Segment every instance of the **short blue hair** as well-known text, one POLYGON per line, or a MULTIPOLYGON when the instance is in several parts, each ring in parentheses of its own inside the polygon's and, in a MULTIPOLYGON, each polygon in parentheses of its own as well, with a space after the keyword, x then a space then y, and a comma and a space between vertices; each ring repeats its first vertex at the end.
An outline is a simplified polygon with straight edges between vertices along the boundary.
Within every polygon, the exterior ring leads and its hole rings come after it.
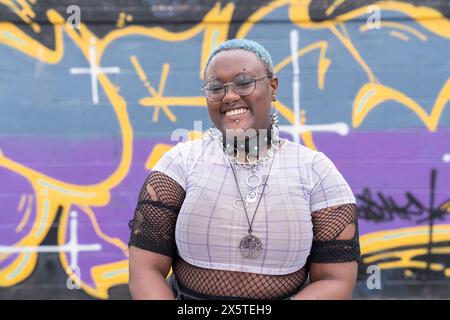
POLYGON ((271 56, 267 50, 260 44, 252 40, 246 39, 231 39, 221 43, 215 48, 213 50, 209 56, 205 66, 204 73, 206 73, 206 70, 212 59, 216 55, 220 52, 225 51, 231 50, 235 50, 239 49, 251 52, 264 64, 267 74, 272 77, 273 75, 273 64, 271 56))

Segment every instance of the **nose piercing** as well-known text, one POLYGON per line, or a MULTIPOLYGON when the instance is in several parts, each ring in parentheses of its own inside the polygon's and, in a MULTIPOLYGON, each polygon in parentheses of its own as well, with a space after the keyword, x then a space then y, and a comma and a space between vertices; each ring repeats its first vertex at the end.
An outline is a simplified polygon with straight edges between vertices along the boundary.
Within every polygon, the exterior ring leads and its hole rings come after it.
POLYGON ((240 121, 237 119, 234 121, 237 123, 240 121))

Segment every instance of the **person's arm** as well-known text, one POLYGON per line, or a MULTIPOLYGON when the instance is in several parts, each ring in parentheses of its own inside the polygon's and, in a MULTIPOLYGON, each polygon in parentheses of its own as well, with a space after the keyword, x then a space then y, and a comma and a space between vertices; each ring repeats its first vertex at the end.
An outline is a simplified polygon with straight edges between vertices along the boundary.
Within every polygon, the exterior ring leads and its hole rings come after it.
POLYGON ((170 270, 172 263, 172 258, 156 253, 151 252, 132 246, 131 245, 129 253, 129 287, 132 298, 137 300, 146 299, 171 300, 175 299, 173 292, 166 282, 166 277, 170 270))
POLYGON ((292 298, 292 300, 348 300, 352 298, 352 294, 356 279, 357 268, 358 264, 355 262, 348 262, 350 263, 326 264, 311 264, 310 275, 311 283, 302 290, 302 291, 292 298))
POLYGON ((175 231, 176 219, 185 197, 185 190, 171 178, 160 172, 152 171, 141 190, 134 218, 130 223, 131 231, 129 245, 129 289, 133 299, 156 299, 160 300, 175 299, 172 290, 166 281, 166 277, 170 270, 173 259, 176 255, 175 231))
POLYGON ((357 214, 355 199, 350 187, 342 175, 328 157, 320 152, 313 158, 311 168, 311 181, 310 206, 313 229, 313 240, 310 254, 308 258, 310 283, 292 299, 351 299, 357 276, 358 262, 360 258, 360 253, 357 214))
POLYGON ((335 252, 328 251, 328 249, 322 250, 324 254, 328 254, 329 258, 322 258, 314 255, 311 259, 327 261, 328 263, 310 263, 309 267, 310 275, 310 283, 291 300, 332 300, 351 299, 353 290, 356 283, 358 266, 357 260, 346 262, 339 262, 335 263, 329 262, 333 260, 339 261, 344 260, 359 259, 359 248, 356 242, 357 232, 355 229, 355 224, 350 224, 345 229, 337 238, 328 243, 334 242, 335 252), (346 248, 344 247, 349 244, 349 240, 355 242, 346 248), (339 242, 339 240, 347 240, 347 243, 343 242, 339 242))

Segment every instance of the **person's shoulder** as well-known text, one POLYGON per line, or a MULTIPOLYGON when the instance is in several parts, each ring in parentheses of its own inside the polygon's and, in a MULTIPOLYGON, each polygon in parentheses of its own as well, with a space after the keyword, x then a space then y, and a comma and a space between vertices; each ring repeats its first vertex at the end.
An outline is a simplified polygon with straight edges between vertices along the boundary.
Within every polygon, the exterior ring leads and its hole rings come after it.
POLYGON ((177 151, 182 154, 188 154, 192 152, 198 152, 199 150, 204 148, 210 143, 211 139, 207 136, 203 135, 203 136, 196 137, 185 141, 181 141, 176 143, 173 148, 177 151))
POLYGON ((319 157, 325 156, 323 152, 313 149, 309 147, 293 141, 286 139, 286 148, 293 150, 299 153, 300 157, 304 160, 306 159, 312 161, 319 157))

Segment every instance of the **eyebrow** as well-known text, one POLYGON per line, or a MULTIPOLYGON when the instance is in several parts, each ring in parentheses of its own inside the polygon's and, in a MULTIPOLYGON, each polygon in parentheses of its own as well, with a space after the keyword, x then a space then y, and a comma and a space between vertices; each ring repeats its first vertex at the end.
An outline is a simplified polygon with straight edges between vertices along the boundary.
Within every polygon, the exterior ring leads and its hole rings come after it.
MULTIPOLYGON (((237 77, 244 75, 255 76, 257 75, 252 72, 250 72, 247 70, 240 72, 235 75, 233 79, 239 78, 237 77)), ((222 81, 219 77, 215 77, 211 78, 207 81, 205 82, 209 82, 217 80, 222 81)))

